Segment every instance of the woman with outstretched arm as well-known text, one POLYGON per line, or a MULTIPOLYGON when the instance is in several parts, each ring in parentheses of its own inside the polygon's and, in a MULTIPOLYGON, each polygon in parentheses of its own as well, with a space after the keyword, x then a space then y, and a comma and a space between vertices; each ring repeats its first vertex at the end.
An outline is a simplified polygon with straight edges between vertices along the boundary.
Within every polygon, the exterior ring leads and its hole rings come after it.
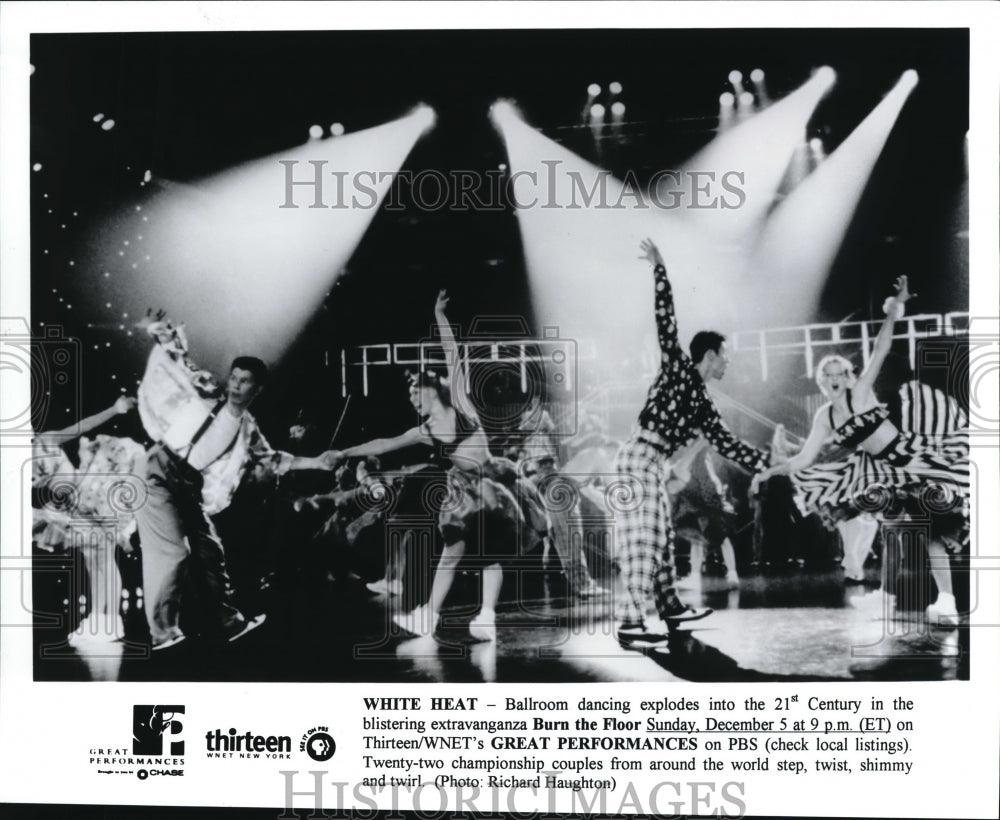
POLYGON ((851 362, 839 355, 825 356, 816 370, 817 385, 829 401, 816 411, 810 433, 800 452, 781 464, 774 465, 755 477, 751 489, 754 494, 760 482, 780 473, 790 475, 797 490, 797 499, 804 512, 823 512, 831 518, 851 518, 862 512, 878 511, 887 516, 930 520, 929 558, 931 574, 938 588, 938 599, 926 609, 930 621, 948 627, 958 624, 947 552, 960 550, 968 535, 969 451, 967 431, 961 430, 940 437, 902 431, 889 419, 888 409, 876 399, 872 386, 891 348, 894 324, 902 317, 906 302, 911 298, 906 275, 896 279, 895 294, 885 301, 886 318, 874 343, 869 363, 861 375, 855 379, 851 362), (857 451, 848 461, 812 466, 824 444, 829 441, 857 451))
POLYGON ((540 518, 530 488, 518 479, 513 462, 491 456, 488 438, 465 392, 465 374, 455 337, 445 313, 449 301, 444 289, 437 294, 435 316, 447 362, 447 382, 427 369, 411 377, 410 401, 424 421, 399 436, 374 440, 336 453, 338 460, 349 458, 383 454, 421 443, 435 447, 438 464, 447 470, 449 496, 438 515, 438 524, 445 546, 435 573, 428 604, 395 619, 407 633, 433 635, 460 562, 475 550, 474 542, 478 541, 478 565, 482 566, 483 594, 482 609, 470 625, 470 634, 479 640, 492 641, 496 638, 495 611, 503 580, 503 559, 515 556, 540 538, 539 529, 544 527, 544 513, 540 518), (524 515, 529 508, 535 515, 524 515))

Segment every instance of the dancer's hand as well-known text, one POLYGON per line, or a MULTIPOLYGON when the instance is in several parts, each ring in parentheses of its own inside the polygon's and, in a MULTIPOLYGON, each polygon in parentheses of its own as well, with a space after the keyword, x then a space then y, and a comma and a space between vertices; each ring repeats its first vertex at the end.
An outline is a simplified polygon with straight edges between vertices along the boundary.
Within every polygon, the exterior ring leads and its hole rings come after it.
POLYGON ((154 312, 152 308, 148 308, 144 317, 134 324, 135 328, 148 334, 155 337, 159 341, 165 343, 169 341, 174 330, 173 325, 167 317, 166 311, 161 309, 154 312))
POLYGON ((644 254, 638 258, 647 260, 655 266, 665 266, 662 256, 654 242, 648 238, 640 242, 640 248, 644 254))
POLYGON ((311 496, 307 497, 304 497, 297 499, 293 502, 293 508, 295 512, 300 512, 304 509, 308 508, 314 510, 318 510, 319 506, 318 501, 316 496, 311 496))
POLYGON ((136 405, 136 398, 128 396, 120 396, 116 401, 114 405, 114 409, 117 414, 125 414, 131 411, 136 405))
POLYGON ((895 297, 899 302, 904 303, 918 294, 914 293, 910 293, 908 286, 908 279, 906 275, 902 275, 896 278, 895 286, 896 292, 895 297))
POLYGON ((445 289, 441 289, 438 294, 436 301, 434 310, 436 315, 442 315, 445 313, 449 300, 449 298, 445 289))
POLYGON ((321 454, 317 459, 320 463, 322 469, 331 470, 335 470, 345 459, 343 451, 329 450, 321 454))
POLYGON ((160 309, 154 312, 152 308, 147 308, 146 314, 140 320, 135 323, 135 328, 142 330, 147 330, 152 324, 162 322, 166 320, 166 310, 160 309))
POLYGON ((768 480, 772 477, 773 473, 769 468, 754 475, 751 481, 749 492, 751 499, 759 495, 760 491, 760 485, 768 480))

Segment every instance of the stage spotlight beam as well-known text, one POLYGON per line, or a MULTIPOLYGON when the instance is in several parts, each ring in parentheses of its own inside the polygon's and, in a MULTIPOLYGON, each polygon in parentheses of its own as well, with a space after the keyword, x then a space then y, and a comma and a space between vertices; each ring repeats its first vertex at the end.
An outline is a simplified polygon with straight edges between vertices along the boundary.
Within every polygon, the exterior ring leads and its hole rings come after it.
POLYGON ((120 237, 142 233, 144 261, 131 267, 128 277, 101 278, 96 296, 138 316, 150 305, 166 310, 175 321, 185 322, 192 349, 203 366, 223 374, 235 354, 252 353, 273 364, 278 362, 312 318, 357 247, 414 144, 434 121, 434 111, 423 105, 401 119, 333 139, 313 141, 188 184, 156 179, 140 213, 134 210, 112 217, 95 236, 90 251, 101 260, 121 245, 120 237))
MULTIPOLYGON (((627 177, 621 180, 544 136, 515 116, 497 118, 508 158, 534 313, 539 326, 557 326, 561 336, 577 340, 581 350, 598 350, 601 354, 596 363, 608 380, 620 379, 622 361, 636 362, 644 355, 656 356, 653 285, 649 266, 635 260, 641 239, 653 236, 668 257, 678 314, 683 317, 682 338, 686 341, 696 330, 718 324, 731 328, 742 298, 737 295, 720 303, 715 285, 734 265, 733 248, 690 227, 674 211, 663 208, 669 197, 653 205, 640 183, 627 177)), ((691 204, 690 185, 680 202, 691 204)))
POLYGON ((751 261, 751 275, 783 298, 768 303, 760 322, 779 321, 787 325, 813 320, 826 280, 875 165, 881 155, 902 108, 917 82, 916 71, 902 74, 896 85, 845 140, 776 208, 763 233, 756 253, 751 261))
POLYGON ((718 178, 735 170, 741 175, 740 187, 746 198, 739 208, 728 210, 687 211, 685 215, 693 221, 711 223, 710 230, 734 239, 755 236, 769 211, 796 149, 819 102, 829 90, 836 74, 830 69, 826 72, 818 72, 797 90, 751 117, 746 116, 748 99, 744 98, 740 122, 732 124, 736 114, 731 104, 737 98, 729 91, 720 95, 720 133, 715 139, 683 164, 683 168, 713 174, 718 178))

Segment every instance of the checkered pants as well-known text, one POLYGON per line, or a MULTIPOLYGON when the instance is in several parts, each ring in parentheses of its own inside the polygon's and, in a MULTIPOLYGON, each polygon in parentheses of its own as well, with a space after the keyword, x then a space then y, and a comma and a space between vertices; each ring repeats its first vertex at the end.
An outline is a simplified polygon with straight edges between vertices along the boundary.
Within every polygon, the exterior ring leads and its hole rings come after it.
POLYGON ((657 434, 639 429, 622 447, 617 455, 615 464, 619 485, 608 497, 615 517, 616 557, 624 587, 624 593, 617 602, 616 614, 621 624, 641 624, 651 595, 661 618, 668 612, 667 602, 675 597, 673 586, 674 574, 673 560, 674 534, 666 485, 669 477, 669 467, 664 442, 657 434))

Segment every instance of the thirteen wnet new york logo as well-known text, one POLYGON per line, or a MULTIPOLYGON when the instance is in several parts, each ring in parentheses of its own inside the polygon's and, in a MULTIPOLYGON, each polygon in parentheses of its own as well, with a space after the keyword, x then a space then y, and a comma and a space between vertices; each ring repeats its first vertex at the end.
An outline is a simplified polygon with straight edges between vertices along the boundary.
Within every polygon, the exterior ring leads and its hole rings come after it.
POLYGON ((133 742, 132 751, 134 755, 151 756, 179 756, 184 754, 186 744, 182 738, 183 725, 177 716, 184 714, 185 709, 184 705, 134 705, 133 710, 133 742))

